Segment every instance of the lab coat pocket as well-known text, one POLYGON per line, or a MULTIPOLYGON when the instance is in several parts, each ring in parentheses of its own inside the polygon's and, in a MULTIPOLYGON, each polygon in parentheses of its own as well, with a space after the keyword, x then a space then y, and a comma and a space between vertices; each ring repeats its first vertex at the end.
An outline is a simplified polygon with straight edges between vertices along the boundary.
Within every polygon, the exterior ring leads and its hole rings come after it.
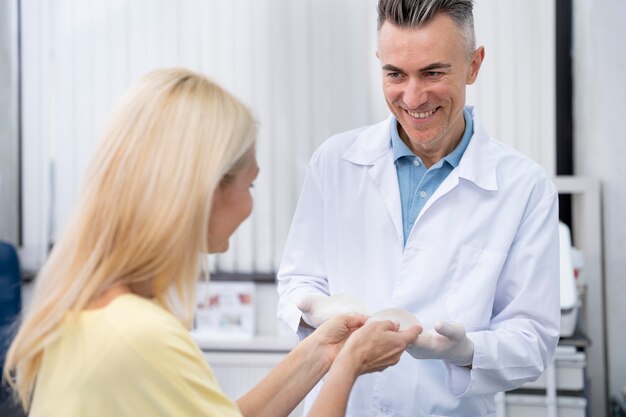
POLYGON ((448 292, 448 296, 446 300, 446 308, 451 320, 463 324, 467 331, 474 331, 488 328, 492 312, 498 279, 506 258, 506 254, 465 245, 462 245, 459 250, 448 292))

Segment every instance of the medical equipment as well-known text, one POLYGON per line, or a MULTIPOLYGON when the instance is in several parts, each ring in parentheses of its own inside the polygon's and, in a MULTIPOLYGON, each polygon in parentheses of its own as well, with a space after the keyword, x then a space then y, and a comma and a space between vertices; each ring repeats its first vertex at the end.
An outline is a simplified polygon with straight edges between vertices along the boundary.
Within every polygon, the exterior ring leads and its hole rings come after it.
POLYGON ((571 337, 574 333, 576 325, 579 305, 580 303, 578 298, 571 253, 572 247, 570 230, 564 223, 560 222, 559 227, 560 253, 560 304, 561 312, 560 337, 571 337))
POLYGON ((518 390, 496 395, 496 417, 524 417, 528 416, 539 417, 586 417, 587 400, 583 394, 585 387, 585 376, 586 356, 584 352, 579 351, 573 346, 558 346, 552 363, 547 366, 545 372, 535 381, 527 382, 518 390))

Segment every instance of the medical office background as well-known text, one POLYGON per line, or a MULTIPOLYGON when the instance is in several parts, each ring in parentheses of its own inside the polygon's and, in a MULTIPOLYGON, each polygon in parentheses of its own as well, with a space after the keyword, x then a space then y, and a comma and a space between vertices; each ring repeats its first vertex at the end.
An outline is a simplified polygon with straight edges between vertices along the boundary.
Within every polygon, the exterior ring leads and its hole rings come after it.
MULTIPOLYGON (((376 40, 376 0, 34 0, 1 0, 0 5, 0 238, 18 245, 24 276, 34 275, 64 227, 77 194, 86 165, 114 104, 128 87, 151 68, 183 66, 202 72, 222 84, 251 107, 260 124, 257 153, 261 171, 255 186, 255 211, 235 235, 228 253, 210 258, 215 278, 257 281, 257 334, 280 335, 280 324, 275 322, 274 278, 308 161, 315 148, 329 135, 381 120, 389 115, 381 92, 380 71, 374 55, 376 40)), ((562 194, 562 218, 571 226, 573 242, 584 254, 587 291, 579 319, 592 343, 588 350, 587 366, 591 417, 607 415, 609 396, 621 396, 626 384, 626 222, 623 211, 626 206, 626 144, 624 140, 626 41, 626 1, 616 0, 476 0, 475 19, 478 44, 486 46, 486 57, 477 84, 469 89, 468 103, 476 105, 489 132, 539 162, 552 175, 562 194)))

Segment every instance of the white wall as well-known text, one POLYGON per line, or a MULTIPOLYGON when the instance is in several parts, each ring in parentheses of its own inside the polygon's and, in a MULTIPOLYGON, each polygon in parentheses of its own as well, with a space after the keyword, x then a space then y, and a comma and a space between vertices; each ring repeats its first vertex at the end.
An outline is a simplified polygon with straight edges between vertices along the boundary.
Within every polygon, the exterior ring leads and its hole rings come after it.
POLYGON ((205 73, 228 89, 250 106, 260 122, 257 150, 261 172, 255 184, 255 209, 251 218, 243 224, 232 241, 231 250, 216 261, 221 270, 244 272, 271 272, 275 270, 309 157, 319 143, 333 133, 376 121, 387 115, 374 89, 366 87, 374 84, 375 59, 372 47, 375 31, 375 1, 351 0, 242 0, 237 2, 180 0, 23 0, 22 19, 24 73, 24 151, 25 263, 35 268, 45 259, 47 242, 60 234, 69 217, 93 148, 114 105, 128 87, 149 70, 162 67, 183 66, 205 73))
POLYGON ((555 142, 555 47, 554 43, 555 23, 555 0, 475 0, 474 16, 477 44, 485 46, 485 57, 477 82, 469 88, 467 102, 477 106, 481 120, 489 133, 501 141, 514 147, 540 163, 551 176, 556 174, 555 142))
POLYGON ((623 124, 626 119, 626 48, 623 44, 626 40, 626 3, 622 0, 574 0, 574 108, 575 168, 576 174, 599 179, 602 186, 604 263, 607 324, 608 367, 609 391, 616 396, 626 385, 626 282, 626 194, 626 131, 623 124))

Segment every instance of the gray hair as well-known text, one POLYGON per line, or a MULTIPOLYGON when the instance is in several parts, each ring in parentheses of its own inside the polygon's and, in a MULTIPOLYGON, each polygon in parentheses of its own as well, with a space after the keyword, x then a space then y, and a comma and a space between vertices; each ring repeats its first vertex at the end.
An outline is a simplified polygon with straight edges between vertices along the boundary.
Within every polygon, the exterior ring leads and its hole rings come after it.
POLYGON ((378 5, 378 23, 377 27, 379 32, 385 21, 389 21, 392 24, 404 28, 418 28, 424 26, 436 16, 441 13, 445 14, 453 20, 465 39, 468 60, 471 56, 476 46, 473 18, 473 0, 379 0, 378 5))

